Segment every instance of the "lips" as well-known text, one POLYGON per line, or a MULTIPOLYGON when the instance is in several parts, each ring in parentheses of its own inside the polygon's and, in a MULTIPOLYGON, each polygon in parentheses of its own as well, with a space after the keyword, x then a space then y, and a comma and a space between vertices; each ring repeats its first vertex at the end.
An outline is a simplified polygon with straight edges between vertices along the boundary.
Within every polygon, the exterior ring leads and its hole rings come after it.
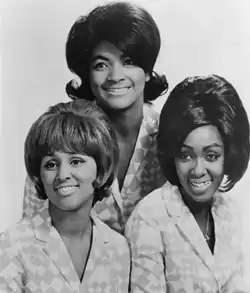
POLYGON ((105 91, 109 93, 109 94, 116 95, 122 95, 126 94, 131 87, 107 87, 109 88, 105 88, 105 91))
POLYGON ((69 185, 65 186, 60 186, 56 188, 55 187, 55 191, 60 195, 65 196, 72 194, 78 187, 78 185, 69 185))
POLYGON ((212 181, 211 179, 207 180, 189 180, 190 185, 194 188, 197 189, 202 189, 202 190, 207 188, 211 185, 212 181))

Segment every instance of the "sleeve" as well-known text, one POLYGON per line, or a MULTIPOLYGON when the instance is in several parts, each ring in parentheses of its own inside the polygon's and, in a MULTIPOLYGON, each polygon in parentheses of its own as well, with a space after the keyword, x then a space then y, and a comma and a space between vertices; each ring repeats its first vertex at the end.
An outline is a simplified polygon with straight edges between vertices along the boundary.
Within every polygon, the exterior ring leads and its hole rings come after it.
POLYGON ((23 217, 28 216, 32 216, 35 211, 40 209, 44 206, 46 206, 46 201, 39 199, 37 195, 37 192, 33 183, 29 177, 27 176, 26 178, 24 191, 23 206, 23 217))
POLYGON ((119 255, 117 260, 118 262, 118 267, 120 268, 117 275, 118 277, 118 292, 121 293, 127 293, 129 292, 129 288, 130 270, 130 253, 128 244, 126 240, 124 238, 124 245, 121 246, 121 249, 118 248, 119 251, 119 255))
POLYGON ((2 234, 0 237, 0 293, 9 293, 11 292, 20 293, 25 291, 24 284, 23 279, 24 281, 24 270, 22 265, 21 260, 16 251, 15 247, 9 243, 8 238, 2 234))
POLYGON ((224 285, 222 289, 222 293, 245 293, 250 292, 246 289, 246 285, 244 283, 244 264, 242 248, 242 221, 241 212, 237 204, 233 202, 232 201, 231 206, 229 209, 229 213, 233 219, 231 223, 231 230, 230 230, 232 241, 232 247, 236 254, 236 259, 234 267, 230 278, 224 285))
POLYGON ((164 254, 164 246, 162 241, 161 232, 157 226, 141 217, 138 213, 138 211, 134 211, 134 212, 127 223, 125 231, 125 236, 127 237, 131 251, 131 274, 130 283, 131 293, 167 293, 167 288, 165 275, 164 254))

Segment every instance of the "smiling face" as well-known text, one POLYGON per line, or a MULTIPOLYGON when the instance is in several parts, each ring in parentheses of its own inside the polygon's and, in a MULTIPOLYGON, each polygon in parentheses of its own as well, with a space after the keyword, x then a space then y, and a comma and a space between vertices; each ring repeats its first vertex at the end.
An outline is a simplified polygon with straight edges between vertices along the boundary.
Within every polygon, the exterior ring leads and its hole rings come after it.
POLYGON ((92 57, 92 62, 90 68, 90 82, 92 91, 96 98, 98 104, 106 108, 116 110, 123 110, 131 107, 136 104, 142 104, 144 99, 144 92, 145 82, 149 81, 149 77, 141 67, 136 66, 130 58, 126 56, 124 56, 122 52, 109 42, 103 41, 94 49, 92 57))
POLYGON ((93 200, 94 193, 93 182, 95 181, 97 174, 97 166, 95 161, 93 158, 83 154, 73 154, 61 152, 55 152, 54 154, 44 157, 41 163, 40 172, 42 182, 49 201, 53 205, 62 210, 74 210, 78 209, 88 202, 93 200))
POLYGON ((184 190, 184 196, 188 197, 188 199, 197 202, 203 202, 210 201, 213 195, 217 190, 221 183, 224 175, 224 145, 220 134, 217 128, 211 125, 208 125, 197 128, 190 133, 185 140, 182 145, 179 157, 175 158, 176 171, 181 185, 184 190))

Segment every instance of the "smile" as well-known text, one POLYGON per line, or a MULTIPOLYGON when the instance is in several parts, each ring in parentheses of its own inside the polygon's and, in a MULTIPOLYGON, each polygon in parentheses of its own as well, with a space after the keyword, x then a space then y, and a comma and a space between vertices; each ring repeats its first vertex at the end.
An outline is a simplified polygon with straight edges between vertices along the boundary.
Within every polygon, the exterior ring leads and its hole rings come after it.
POLYGON ((108 88, 104 89, 110 94, 115 95, 125 95, 128 91, 130 88, 131 87, 123 87, 121 88, 108 88))
POLYGON ((191 180, 189 180, 189 183, 193 186, 197 188, 201 188, 209 186, 212 182, 212 180, 210 180, 199 182, 191 180))
POLYGON ((57 193, 58 192, 60 195, 64 196, 69 195, 75 191, 78 187, 78 185, 70 185, 68 186, 63 186, 55 189, 57 193))

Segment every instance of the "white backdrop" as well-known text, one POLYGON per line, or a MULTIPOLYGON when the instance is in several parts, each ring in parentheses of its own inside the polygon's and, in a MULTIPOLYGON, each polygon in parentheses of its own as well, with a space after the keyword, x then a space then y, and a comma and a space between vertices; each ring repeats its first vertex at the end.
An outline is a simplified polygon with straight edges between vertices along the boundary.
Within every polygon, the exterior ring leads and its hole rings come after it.
MULTIPOLYGON (((28 130, 32 122, 51 105, 61 101, 69 101, 64 90, 66 82, 73 77, 67 68, 65 60, 65 42, 69 29, 78 16, 87 12, 97 4, 104 1, 88 0, 2 0, 0 4, 2 13, 1 20, 1 54, 0 58, 1 70, 1 122, 0 144, 1 166, 0 172, 1 193, 0 216, 0 231, 4 230, 18 220, 21 215, 25 171, 23 159, 23 144, 28 130)), ((185 77, 192 75, 219 74, 231 81, 238 91, 250 116, 249 82, 250 74, 250 24, 248 0, 213 0, 207 1, 195 0, 133 0, 142 5, 151 12, 157 23, 161 32, 162 40, 162 46, 159 58, 155 68, 157 72, 166 74, 171 88, 185 77)), ((248 269, 250 265, 250 229, 248 225, 250 218, 250 194, 247 183, 250 179, 250 167, 242 181, 234 188, 233 193, 242 208, 244 239, 243 246, 248 269)), ((160 109, 167 96, 158 99, 156 104, 160 109)))

